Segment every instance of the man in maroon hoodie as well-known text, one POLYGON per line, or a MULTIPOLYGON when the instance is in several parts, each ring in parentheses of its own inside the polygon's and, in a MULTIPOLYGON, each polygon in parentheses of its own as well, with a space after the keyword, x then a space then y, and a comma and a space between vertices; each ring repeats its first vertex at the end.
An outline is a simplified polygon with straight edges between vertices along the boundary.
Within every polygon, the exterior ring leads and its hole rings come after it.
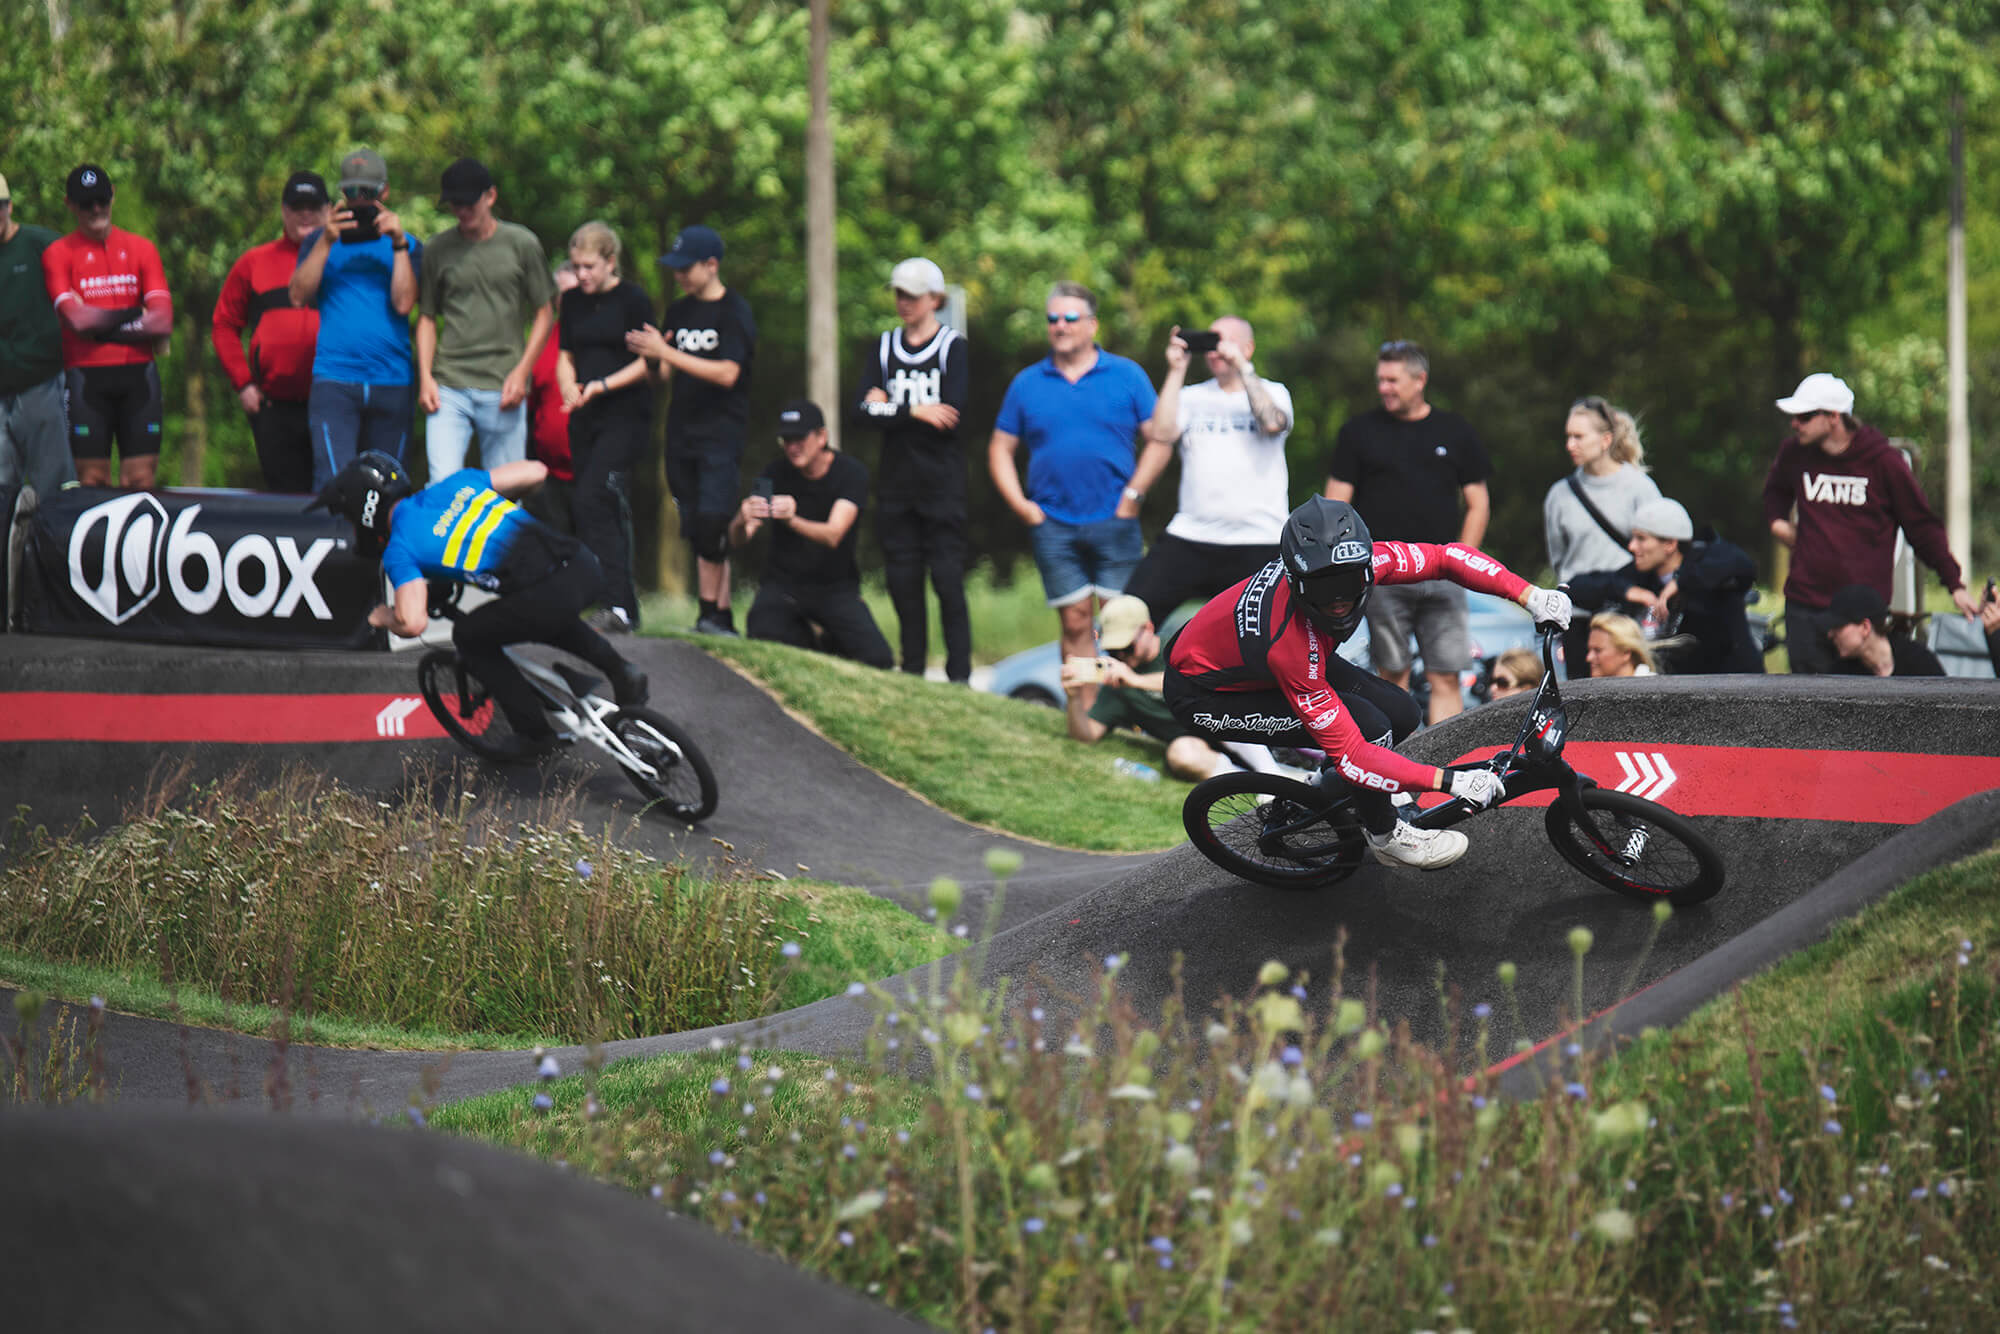
POLYGON ((303 240, 325 224, 329 195, 323 178, 310 171, 297 171, 288 179, 281 196, 282 236, 245 252, 230 269, 212 315, 212 337, 216 352, 248 415, 266 491, 312 493, 313 463, 307 413, 319 320, 316 308, 292 306, 287 292, 303 240), (246 358, 242 339, 250 331, 249 354, 246 358))
POLYGON ((1945 531, 1904 459, 1879 431, 1854 419, 1854 393, 1841 379, 1824 372, 1807 375, 1793 395, 1775 402, 1791 418, 1794 432, 1782 442, 1763 489, 1763 511, 1772 533, 1793 552, 1786 593, 1785 640, 1794 674, 1829 671, 1834 663, 1826 639, 1826 610, 1837 592, 1850 585, 1863 584, 1889 599, 1896 532, 1900 527, 1921 559, 1937 572, 1962 612, 1976 617, 1979 604, 1964 586, 1961 570, 1949 550, 1945 531))

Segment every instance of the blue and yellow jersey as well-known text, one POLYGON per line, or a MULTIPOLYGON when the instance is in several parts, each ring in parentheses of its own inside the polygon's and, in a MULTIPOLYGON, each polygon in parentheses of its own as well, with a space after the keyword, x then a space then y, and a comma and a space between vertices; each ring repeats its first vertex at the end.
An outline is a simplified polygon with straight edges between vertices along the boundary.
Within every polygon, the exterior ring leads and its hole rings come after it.
POLYGON ((568 540, 541 524, 493 488, 489 472, 465 468, 399 502, 393 516, 390 535, 382 554, 382 566, 393 588, 418 578, 465 583, 502 593, 543 577, 566 555, 568 540))

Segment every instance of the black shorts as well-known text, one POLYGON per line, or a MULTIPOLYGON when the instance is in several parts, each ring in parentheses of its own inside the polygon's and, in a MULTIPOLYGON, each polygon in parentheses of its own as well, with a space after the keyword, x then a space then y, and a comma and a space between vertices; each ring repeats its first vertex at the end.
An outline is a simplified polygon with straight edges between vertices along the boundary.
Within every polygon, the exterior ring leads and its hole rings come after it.
POLYGON ((689 516, 733 516, 739 504, 739 473, 744 446, 743 442, 698 438, 669 441, 664 464, 667 482, 683 518, 683 530, 689 516))
POLYGON ((158 455, 162 438, 163 398, 156 364, 150 361, 142 364, 70 368, 64 372, 72 458, 80 460, 109 460, 115 442, 121 460, 158 455))

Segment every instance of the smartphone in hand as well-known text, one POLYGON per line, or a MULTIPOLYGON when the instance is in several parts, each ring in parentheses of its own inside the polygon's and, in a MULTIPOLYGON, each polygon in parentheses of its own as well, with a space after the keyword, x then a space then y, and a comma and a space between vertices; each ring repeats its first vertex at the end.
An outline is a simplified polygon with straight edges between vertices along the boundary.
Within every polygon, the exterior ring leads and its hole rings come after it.
POLYGON ((769 502, 774 494, 774 480, 767 476, 760 476, 754 480, 752 495, 769 502))
POLYGON ((1215 351, 1219 348, 1220 334, 1212 330, 1191 330, 1183 329, 1179 336, 1187 345, 1191 353, 1199 354, 1215 351))
POLYGON ((375 241, 381 235, 377 222, 380 205, 370 202, 356 202, 351 207, 350 211, 356 225, 340 234, 340 241, 347 243, 359 243, 375 241))

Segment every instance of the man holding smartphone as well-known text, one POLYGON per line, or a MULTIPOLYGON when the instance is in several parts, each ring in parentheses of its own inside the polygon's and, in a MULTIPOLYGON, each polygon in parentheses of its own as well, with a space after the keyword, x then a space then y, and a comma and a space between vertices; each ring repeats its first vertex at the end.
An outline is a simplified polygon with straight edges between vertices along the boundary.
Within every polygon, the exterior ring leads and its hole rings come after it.
POLYGON ((746 545, 768 524, 773 531, 759 589, 745 622, 749 637, 815 648, 886 670, 894 666, 892 653, 861 596, 856 550, 859 518, 867 499, 868 475, 860 460, 832 449, 820 407, 801 398, 780 409, 779 444, 783 454, 765 467, 727 527, 731 545, 746 545))
POLYGON ((388 208, 389 180, 385 161, 374 149, 361 147, 343 157, 337 182, 341 197, 323 226, 304 240, 287 292, 292 306, 317 305, 321 316, 306 412, 312 450, 312 489, 321 490, 358 454, 375 449, 405 462, 410 437, 413 405, 413 363, 409 315, 417 300, 422 244, 406 234, 397 215, 388 208))
POLYGON ((1222 316, 1203 331, 1173 329, 1155 422, 1168 437, 1150 439, 1141 455, 1132 485, 1142 493, 1160 476, 1178 448, 1181 459, 1178 511, 1127 584, 1127 591, 1145 600, 1153 621, 1162 625, 1185 600, 1207 599, 1258 571, 1276 556, 1277 538, 1290 511, 1285 446, 1293 421, 1292 399, 1285 384, 1261 379, 1253 368, 1254 336, 1250 323, 1238 316, 1222 316), (1213 378, 1184 389, 1191 354, 1201 355, 1213 378))

